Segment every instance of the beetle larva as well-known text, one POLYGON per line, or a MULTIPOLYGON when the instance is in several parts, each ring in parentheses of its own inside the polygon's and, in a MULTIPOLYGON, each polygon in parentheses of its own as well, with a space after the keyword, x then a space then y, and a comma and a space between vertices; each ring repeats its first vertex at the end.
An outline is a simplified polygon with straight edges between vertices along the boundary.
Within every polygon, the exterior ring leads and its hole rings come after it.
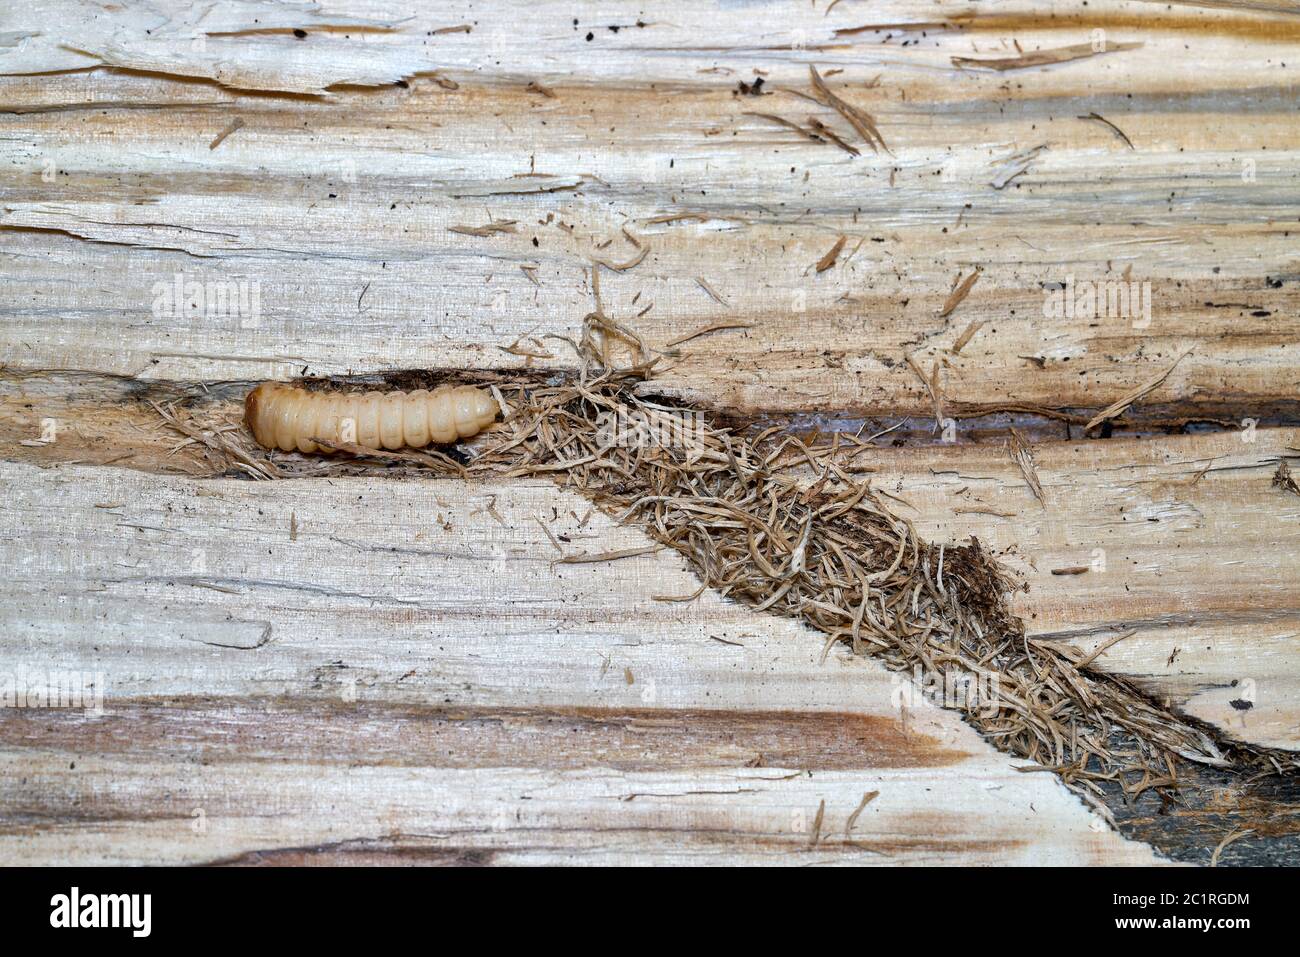
POLYGON ((484 390, 467 386, 441 387, 433 391, 345 393, 316 392, 269 380, 252 389, 245 400, 245 423, 259 444, 266 448, 309 453, 334 451, 317 444, 312 439, 373 449, 421 448, 431 443, 448 443, 475 435, 491 424, 500 409, 495 399, 484 390))

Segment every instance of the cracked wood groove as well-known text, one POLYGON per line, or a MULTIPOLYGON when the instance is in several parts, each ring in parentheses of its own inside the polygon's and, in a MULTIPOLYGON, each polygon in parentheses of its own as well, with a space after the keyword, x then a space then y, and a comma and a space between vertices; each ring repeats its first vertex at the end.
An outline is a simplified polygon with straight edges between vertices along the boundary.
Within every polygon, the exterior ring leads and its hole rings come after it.
MULTIPOLYGON (((1049 776, 1019 774, 946 711, 897 712, 885 672, 835 653, 821 666, 816 636, 704 595, 690 606, 651 600, 697 588, 674 557, 656 554, 598 566, 562 566, 536 518, 586 552, 645 544, 550 485, 334 477, 256 485, 216 477, 161 429, 145 400, 180 396, 210 422, 229 417, 249 380, 389 370, 568 369, 572 358, 548 333, 572 336, 592 306, 591 260, 638 264, 601 275, 602 302, 659 346, 718 323, 747 322, 679 345, 654 388, 728 419, 839 427, 859 419, 908 424, 871 464, 931 541, 981 537, 1031 584, 1018 601, 1032 633, 1092 646, 1132 628, 1099 662, 1241 740, 1300 748, 1298 498, 1270 485, 1273 470, 1299 447, 1295 75, 1300 66, 1300 8, 1291 3, 1007 3, 986 14, 954 3, 671 5, 583 12, 545 0, 523 22, 508 4, 331 3, 328 13, 290 4, 211 3, 201 21, 184 3, 62 1, 0 12, 0 556, 4 667, 103 671, 107 713, 0 709, 0 843, 11 860, 287 862, 1141 862, 1154 852, 1106 830, 1049 776), (1151 319, 1044 316, 1047 287, 1065 280, 1151 282, 1151 319), (834 93, 873 115, 890 152, 851 154, 750 115, 768 113, 853 135, 835 113, 804 98, 814 64, 834 93), (154 308, 176 279, 256 290, 255 317, 154 308), (1079 424, 1188 354, 1164 384, 1115 423, 1116 440, 1081 441, 1079 424), (1047 67, 995 71, 969 63, 1088 44, 1100 28, 1114 49, 1047 67), (1047 503, 1039 506, 1002 447, 1010 424, 1030 435, 1047 503), (932 445, 934 401, 907 358, 928 376, 933 365, 959 441, 932 445), (941 318, 956 282, 979 269, 968 296, 941 318), (871 790, 881 791, 846 837, 842 822, 871 790), (1222 431, 1164 435, 1191 421, 1222 431), (739 95, 759 69, 763 96, 739 95), (844 237, 835 266, 814 267, 844 237), (493 495, 507 528, 482 511, 493 495)), ((1223 834, 1143 806, 1122 814, 1125 830, 1184 860, 1204 861, 1223 834)), ((1287 860, 1295 835, 1261 817, 1264 840, 1235 841, 1224 861, 1287 860)))

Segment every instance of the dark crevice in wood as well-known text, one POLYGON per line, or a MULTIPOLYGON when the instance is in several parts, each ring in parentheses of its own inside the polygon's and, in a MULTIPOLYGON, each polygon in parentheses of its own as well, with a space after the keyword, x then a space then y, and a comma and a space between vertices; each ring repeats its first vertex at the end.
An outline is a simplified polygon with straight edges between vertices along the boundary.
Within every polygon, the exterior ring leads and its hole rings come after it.
POLYGON ((1174 861, 1203 865, 1210 864, 1216 847, 1229 835, 1244 829, 1253 832, 1235 840, 1220 852, 1218 863, 1225 866, 1300 866, 1300 780, 1293 776, 1273 776, 1251 779, 1230 771, 1195 765, 1184 770, 1174 794, 1169 799, 1151 790, 1129 803, 1118 784, 1102 782, 1107 803, 1123 835, 1150 844, 1174 861))

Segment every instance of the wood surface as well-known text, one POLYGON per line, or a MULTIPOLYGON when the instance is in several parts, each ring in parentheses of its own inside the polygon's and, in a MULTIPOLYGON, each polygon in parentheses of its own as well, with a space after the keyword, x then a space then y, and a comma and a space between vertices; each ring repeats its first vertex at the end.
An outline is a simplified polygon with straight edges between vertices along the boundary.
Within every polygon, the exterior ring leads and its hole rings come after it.
MULTIPOLYGON (((417 369, 464 375, 569 372, 581 319, 599 302, 665 353, 649 389, 729 422, 856 430, 896 427, 866 464, 930 541, 981 538, 1030 586, 1016 600, 1030 632, 1092 647, 1131 630, 1098 661, 1233 739, 1300 748, 1300 497, 1272 484, 1279 463, 1300 458, 1296 70, 1300 68, 1300 8, 1288 3, 961 3, 421 4, 117 3, 62 1, 0 11, 0 609, 0 670, 103 672, 105 714, 50 708, 0 709, 0 846, 21 862, 392 862, 1135 863, 1171 857, 1205 863, 1226 830, 1125 839, 1047 774, 1023 774, 947 711, 896 707, 898 681, 872 662, 822 651, 820 636, 705 593, 692 604, 655 601, 699 587, 679 559, 665 553, 564 567, 541 525, 588 553, 648 544, 554 484, 314 474, 258 484, 220 473, 164 425, 151 402, 177 401, 204 426, 236 422, 241 394, 259 379, 417 369), (1045 315, 1052 283, 1150 282, 1148 317, 1045 315), (255 316, 158 306, 177 280, 256 290, 255 316), (887 149, 871 150, 837 111, 813 100, 812 65, 835 94, 872 116, 887 149), (1045 497, 1037 500, 1005 447, 1012 426, 1030 440, 1045 497), (1084 423, 1168 370, 1168 377, 1100 431, 1084 423), (858 152, 808 138, 770 118, 824 125, 858 152), (1017 58, 1085 46, 1086 55, 1044 66, 1016 66, 1017 58), (848 814, 878 790, 845 836, 848 814)), ((1234 841, 1222 862, 1261 860, 1296 842, 1286 830, 1234 841)))

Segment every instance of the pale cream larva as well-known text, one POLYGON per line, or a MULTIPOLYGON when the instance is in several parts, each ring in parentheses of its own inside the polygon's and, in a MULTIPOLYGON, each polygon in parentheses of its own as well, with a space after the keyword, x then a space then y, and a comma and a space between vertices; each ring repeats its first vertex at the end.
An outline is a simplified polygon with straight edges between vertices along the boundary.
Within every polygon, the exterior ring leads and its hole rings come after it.
POLYGON ((313 439, 374 449, 420 448, 433 443, 449 443, 475 435, 493 422, 499 410, 496 400, 485 390, 467 386, 441 387, 432 391, 345 393, 316 392, 269 380, 252 389, 245 400, 245 423, 260 445, 273 450, 328 453, 334 450, 317 444, 313 439))

